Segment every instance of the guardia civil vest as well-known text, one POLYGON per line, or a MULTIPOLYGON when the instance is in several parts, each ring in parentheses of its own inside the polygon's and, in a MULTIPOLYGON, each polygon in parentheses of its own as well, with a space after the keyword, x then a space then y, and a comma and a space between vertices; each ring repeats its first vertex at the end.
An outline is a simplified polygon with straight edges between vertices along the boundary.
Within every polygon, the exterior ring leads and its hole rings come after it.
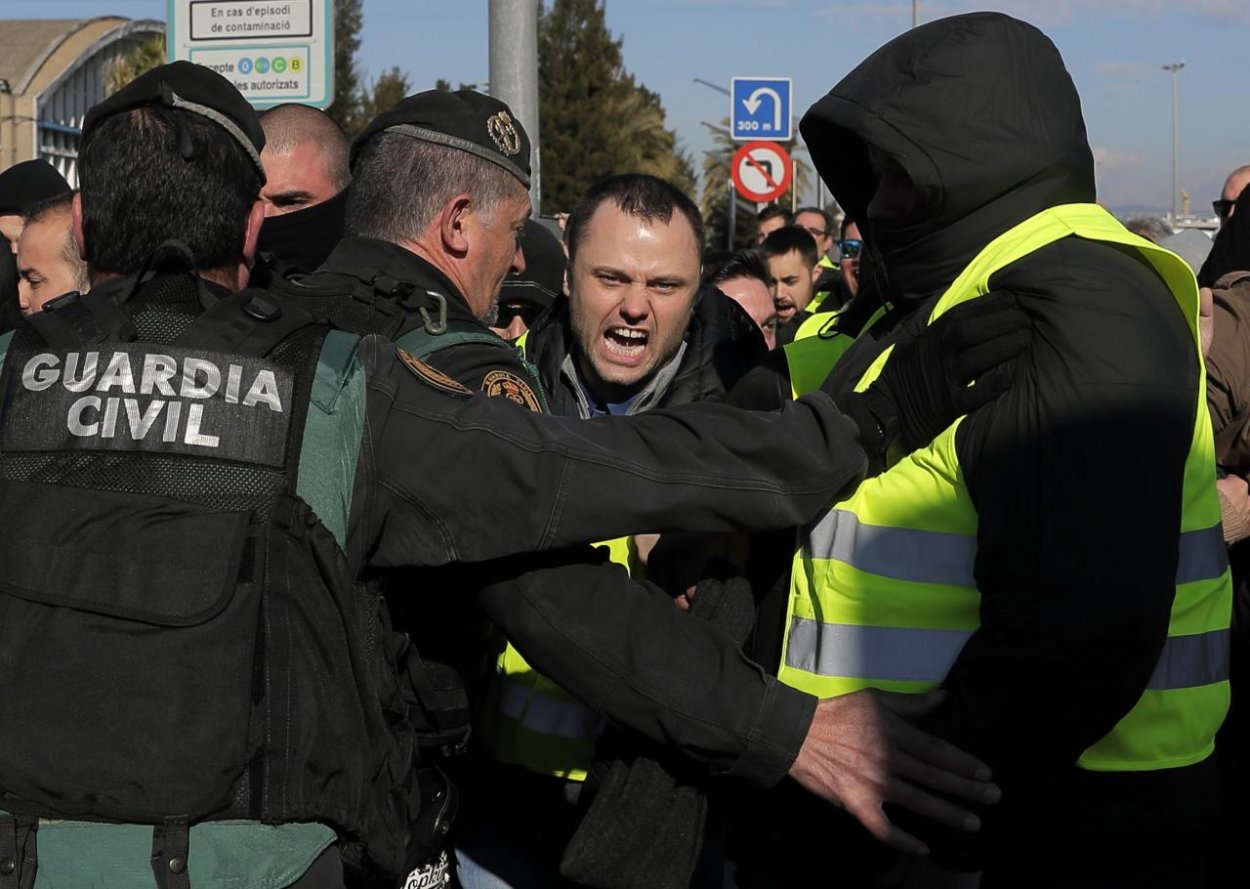
POLYGON ((0 808, 18 818, 49 818, 40 829, 39 876, 64 886, 141 885, 158 872, 176 886, 287 885, 336 837, 347 861, 399 875, 404 863, 412 808, 413 740, 392 662, 377 628, 381 602, 360 600, 343 551, 365 409, 365 379, 354 336, 320 327, 297 311, 278 313, 263 295, 243 293, 216 302, 172 340, 138 341, 128 319, 102 291, 47 311, 0 344, 0 503, 9 526, 0 543, 0 699, 13 717, 0 724, 0 808))
MULTIPOLYGON (((506 644, 496 663, 496 672, 479 723, 479 733, 495 760, 521 766, 533 772, 573 781, 584 781, 593 761, 595 742, 604 727, 604 720, 553 681, 532 668, 510 643, 506 644)), ((599 544, 609 549, 610 559, 636 574, 640 567, 632 538, 625 537, 599 544)), ((527 361, 527 366, 542 392, 541 376, 527 361)), ((517 339, 517 346, 524 354, 528 333, 517 339)))
MULTIPOLYGON (((868 687, 917 693, 938 687, 969 636, 977 629, 980 595, 973 578, 978 518, 960 469, 955 443, 959 420, 929 443, 827 510, 802 531, 792 570, 789 618, 778 676, 788 684, 826 698, 868 687)), ((985 294, 994 272, 1062 237, 1073 236, 1127 246, 1140 252, 1167 283, 1191 328, 1200 369, 1195 423, 1185 469, 1175 598, 1166 643, 1151 679, 1137 704, 1107 735, 1084 752, 1077 765, 1088 770, 1129 771, 1181 767, 1207 758, 1227 708, 1231 584, 1222 538, 1211 425, 1204 399, 1205 379, 1198 339, 1198 293, 1193 274, 1179 257, 1132 234, 1099 206, 1079 204, 1045 210, 997 238, 970 262, 938 302, 930 321, 957 305, 985 294)), ((865 389, 889 359, 888 350, 865 373, 858 386, 865 389)))

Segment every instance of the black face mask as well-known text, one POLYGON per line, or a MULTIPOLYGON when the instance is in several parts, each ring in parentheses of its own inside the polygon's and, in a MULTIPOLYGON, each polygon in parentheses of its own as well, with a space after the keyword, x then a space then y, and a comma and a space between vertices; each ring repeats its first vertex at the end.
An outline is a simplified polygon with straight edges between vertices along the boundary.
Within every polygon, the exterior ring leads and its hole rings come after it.
POLYGON ((272 253, 283 265, 307 272, 312 272, 321 265, 344 235, 346 195, 345 189, 333 197, 321 203, 296 211, 266 218, 261 229, 257 247, 258 251, 272 253))

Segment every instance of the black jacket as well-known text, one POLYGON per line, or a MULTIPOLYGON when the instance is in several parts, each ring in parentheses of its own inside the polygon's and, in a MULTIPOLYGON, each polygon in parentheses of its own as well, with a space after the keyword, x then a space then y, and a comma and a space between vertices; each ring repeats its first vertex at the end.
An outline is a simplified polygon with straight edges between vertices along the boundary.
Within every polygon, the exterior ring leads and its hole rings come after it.
MULTIPOLYGON (((641 409, 683 404, 711 399, 718 400, 752 367, 768 353, 765 344, 756 324, 740 305, 712 286, 705 286, 697 296, 685 336, 685 348, 672 378, 641 409)), ((580 416, 579 400, 575 382, 563 371, 566 358, 576 355, 567 297, 561 297, 537 319, 527 336, 525 350, 527 357, 538 369, 551 401, 551 411, 564 416, 580 416)))
MULTIPOLYGON (((360 334, 377 333, 394 340, 425 324, 419 310, 423 309, 436 320, 443 302, 447 321, 490 337, 491 330, 475 318, 463 296, 443 273, 416 254, 392 243, 376 239, 351 236, 340 241, 326 261, 314 274, 292 281, 275 281, 271 289, 281 296, 298 300, 298 304, 339 328, 360 334)), ((461 343, 433 353, 426 362, 474 391, 488 387, 487 374, 502 369, 526 381, 530 375, 518 358, 516 350, 500 341, 499 347, 473 342, 461 343)))
MULTIPOLYGON (((968 417, 955 437, 959 461, 979 516, 976 576, 981 595, 981 626, 965 646, 945 681, 946 702, 923 726, 987 761, 1004 793, 1004 803, 985 809, 982 837, 927 834, 948 860, 970 868, 1040 855, 1050 842, 1070 853, 1086 825, 1090 856, 1116 825, 1168 825, 1200 818, 1203 790, 1190 770, 1106 775, 1075 769, 1079 753, 1105 735, 1141 696, 1165 640, 1174 593, 1183 471, 1198 403, 1198 360, 1191 334, 1168 289, 1149 265, 1130 250, 1070 238, 1055 243, 996 273, 989 287, 1015 295, 1034 323, 1035 339, 1008 394, 968 417)), ((999 14, 974 14, 942 20, 908 33, 875 52, 807 113, 801 127, 815 163, 840 205, 862 225, 896 309, 859 340, 836 365, 830 383, 846 392, 887 345, 914 337, 923 328, 934 299, 991 239, 1049 206, 1094 200, 1093 169, 1077 94, 1054 46, 1038 30, 999 14), (913 185, 915 205, 895 213, 870 204, 878 178, 869 160, 869 145, 903 169, 913 185)), ((782 370, 775 363, 744 386, 758 395, 789 389, 761 379, 782 370)), ((770 663, 777 664, 780 622, 773 611, 770 663)))
MULTIPOLYGON (((353 507, 352 564, 364 573, 456 564, 454 589, 473 595, 531 664, 613 721, 757 784, 772 784, 786 773, 810 724, 815 700, 766 678, 727 637, 650 594, 590 548, 572 545, 646 530, 738 528, 720 488, 774 491, 741 519, 779 528, 813 512, 822 495, 858 482, 866 466, 853 426, 820 397, 821 418, 804 431, 785 431, 793 416, 753 417, 709 405, 684 408, 691 429, 664 413, 591 421, 544 417, 471 393, 502 367, 525 373, 513 349, 476 344, 452 346, 430 357, 437 370, 397 360, 394 346, 372 337, 361 351, 371 380, 366 452, 362 455, 353 507), (590 493, 605 490, 632 498, 630 506, 605 511, 590 493), (812 448, 793 454, 794 441, 811 441, 812 448), (686 512, 681 500, 711 507, 686 512)), ((348 238, 316 274, 280 293, 347 330, 401 335, 421 324, 413 309, 430 289, 443 296, 449 318, 472 319, 463 298, 436 269, 401 247, 372 239, 348 238)), ((411 619, 438 611, 428 587, 423 594, 389 592, 392 606, 411 619)))

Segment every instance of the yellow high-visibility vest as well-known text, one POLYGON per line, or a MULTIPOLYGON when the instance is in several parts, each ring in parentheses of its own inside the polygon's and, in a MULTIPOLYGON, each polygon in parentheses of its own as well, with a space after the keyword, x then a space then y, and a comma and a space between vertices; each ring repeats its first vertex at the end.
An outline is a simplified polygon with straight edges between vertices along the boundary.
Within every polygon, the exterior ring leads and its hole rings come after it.
MULTIPOLYGON (((478 719, 478 731, 496 761, 518 765, 535 772, 575 781, 583 781, 593 760, 595 741, 605 726, 602 718, 553 681, 532 668, 509 642, 499 657, 486 705, 478 719)), ((637 576, 640 568, 632 537, 622 537, 597 545, 608 548, 611 559, 637 576)), ((517 339, 518 348, 525 349, 529 332, 517 339)))
MULTIPOLYGON (((789 684, 825 698, 867 687, 918 693, 938 687, 979 621, 980 594, 974 580, 978 518, 955 451, 957 421, 926 445, 878 477, 865 481, 851 497, 830 507, 802 531, 792 570, 789 618, 778 677, 789 684)), ((1141 698, 1109 734, 1082 753, 1077 765, 1088 770, 1129 771, 1181 767, 1206 759, 1228 708, 1228 663, 1232 589, 1221 532, 1212 429, 1205 403, 1205 377, 1198 337, 1198 290, 1192 271, 1179 257, 1131 233, 1099 206, 1075 203, 1044 211, 993 240, 964 270, 936 305, 929 323, 954 306, 986 294, 991 274, 1062 237, 1073 236, 1127 246, 1141 252, 1168 285, 1191 330, 1200 371, 1194 429, 1185 466, 1175 599, 1165 647, 1141 698)), ((890 358, 887 349, 860 379, 858 389, 866 388, 890 358)))

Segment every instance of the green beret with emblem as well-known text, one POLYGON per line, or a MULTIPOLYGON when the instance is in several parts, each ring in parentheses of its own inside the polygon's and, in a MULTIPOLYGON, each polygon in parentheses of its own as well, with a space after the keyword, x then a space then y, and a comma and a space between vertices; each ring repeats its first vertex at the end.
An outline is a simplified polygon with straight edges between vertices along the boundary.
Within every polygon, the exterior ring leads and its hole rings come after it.
POLYGON ((352 143, 352 161, 354 165, 362 146, 380 132, 394 133, 464 151, 504 168, 528 188, 530 183, 530 141, 521 123, 514 118, 508 106, 497 99, 472 90, 447 91, 430 90, 404 98, 392 108, 376 116, 352 143))

